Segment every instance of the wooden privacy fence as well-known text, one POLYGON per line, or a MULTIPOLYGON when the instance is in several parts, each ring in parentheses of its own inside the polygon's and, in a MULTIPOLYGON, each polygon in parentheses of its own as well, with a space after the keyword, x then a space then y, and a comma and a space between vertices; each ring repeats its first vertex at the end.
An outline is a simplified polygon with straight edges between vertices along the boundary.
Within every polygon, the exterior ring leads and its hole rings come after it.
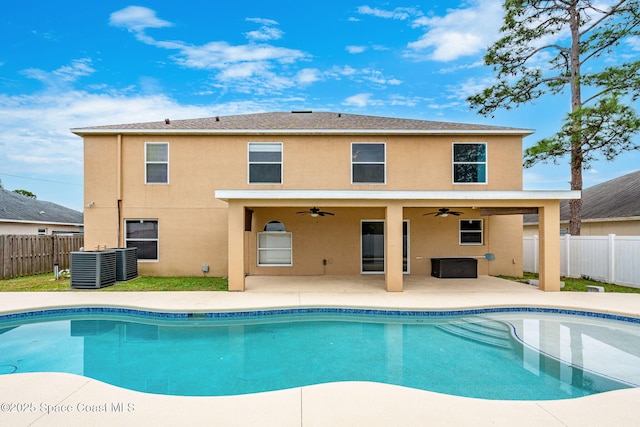
POLYGON ((70 252, 79 250, 83 245, 84 235, 0 235, 0 279, 6 279, 23 276, 53 272, 55 263, 58 263, 60 269, 68 269, 70 265, 70 252))
MULTIPOLYGON (((566 235, 561 237, 560 258, 561 276, 574 278, 587 277, 600 281, 621 285, 640 288, 640 236, 619 236, 611 234, 607 236, 576 236, 566 235)), ((524 237, 523 245, 524 255, 524 271, 538 273, 538 262, 539 240, 538 236, 524 237)))

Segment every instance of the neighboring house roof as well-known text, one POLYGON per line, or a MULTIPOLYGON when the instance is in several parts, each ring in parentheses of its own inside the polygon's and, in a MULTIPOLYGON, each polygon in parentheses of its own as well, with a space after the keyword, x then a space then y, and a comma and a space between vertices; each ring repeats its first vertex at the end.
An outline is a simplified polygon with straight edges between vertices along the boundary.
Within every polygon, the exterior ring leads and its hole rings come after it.
MULTIPOLYGON (((603 219, 607 220, 634 217, 640 217, 640 170, 587 188, 582 191, 582 220, 592 220, 603 219)), ((569 200, 562 200, 560 207, 560 216, 561 221, 565 222, 569 220, 569 200)), ((537 223, 538 219, 538 215, 524 215, 524 223, 537 223)))
POLYGON ((0 188, 0 222, 18 222, 41 223, 58 224, 83 225, 83 213, 54 203, 30 198, 5 189, 0 188))
POLYGON ((138 123, 77 128, 71 129, 73 133, 80 135, 124 133, 136 134, 143 133, 170 134, 175 133, 292 133, 338 133, 342 134, 355 133, 410 133, 449 134, 454 133, 527 135, 534 132, 530 130, 507 127, 395 118, 327 112, 294 111, 290 112, 275 112, 225 116, 183 120, 173 120, 167 119, 157 122, 138 123))

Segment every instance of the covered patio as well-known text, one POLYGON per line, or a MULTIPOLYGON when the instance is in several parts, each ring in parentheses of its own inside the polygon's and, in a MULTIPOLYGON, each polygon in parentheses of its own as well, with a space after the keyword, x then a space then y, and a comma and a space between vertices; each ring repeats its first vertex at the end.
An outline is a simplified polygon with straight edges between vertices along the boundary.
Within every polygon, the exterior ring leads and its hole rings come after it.
MULTIPOLYGON (((315 205, 347 210, 352 217, 342 220, 337 214, 334 221, 353 221, 349 226, 344 222, 340 226, 323 232, 324 246, 343 249, 337 260, 349 259, 353 264, 336 274, 356 277, 368 273, 354 269, 353 262, 359 262, 358 257, 363 257, 361 248, 346 236, 354 230, 353 222, 374 219, 382 223, 384 228, 381 272, 384 279, 384 289, 388 292, 401 292, 415 280, 430 274, 430 267, 411 270, 407 268, 419 257, 425 259, 424 263, 430 262, 428 258, 443 256, 439 248, 449 246, 445 256, 478 258, 485 252, 497 252, 491 269, 486 265, 478 274, 497 274, 518 275, 522 273, 521 265, 522 225, 520 214, 536 211, 540 219, 540 290, 560 291, 560 251, 559 205, 560 199, 575 199, 581 197, 578 191, 420 191, 294 190, 216 190, 215 197, 228 203, 228 265, 229 291, 242 291, 246 289, 245 277, 255 275, 293 276, 326 275, 326 270, 320 273, 309 270, 301 270, 300 266, 313 257, 324 264, 331 263, 331 259, 310 251, 318 245, 299 245, 290 250, 298 252, 289 266, 266 269, 255 269, 256 236, 268 219, 280 215, 289 215, 288 220, 294 221, 296 211, 315 205), (462 246, 449 235, 446 239, 437 237, 438 228, 414 230, 414 240, 409 247, 406 223, 410 220, 415 225, 424 213, 444 207, 465 210, 469 218, 486 218, 487 224, 493 223, 491 230, 486 232, 486 241, 474 253, 471 246, 462 246), (257 222, 254 214, 263 214, 257 222), (491 218, 510 218, 499 220, 491 218), (431 237, 431 242, 424 244, 431 237)), ((298 223, 297 233, 310 235, 310 226, 298 223)))

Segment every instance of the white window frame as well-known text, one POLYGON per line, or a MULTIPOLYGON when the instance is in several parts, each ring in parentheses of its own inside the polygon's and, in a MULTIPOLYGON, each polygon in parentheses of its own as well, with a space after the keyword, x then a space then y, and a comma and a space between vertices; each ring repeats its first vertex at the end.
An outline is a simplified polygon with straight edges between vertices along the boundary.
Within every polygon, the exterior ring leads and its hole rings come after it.
POLYGON ((157 250, 156 251, 156 259, 138 259, 138 262, 159 262, 160 258, 160 245, 159 241, 160 231, 160 221, 156 218, 128 218, 124 220, 124 237, 125 247, 129 247, 129 241, 155 241, 157 250), (153 222, 157 223, 157 238, 127 238, 128 231, 127 226, 128 223, 139 223, 144 222, 153 222))
POLYGON ((253 185, 283 185, 284 163, 283 142, 249 142, 247 145, 247 180, 248 184, 253 185), (251 164, 276 164, 280 165, 280 178, 279 182, 251 182, 251 164), (251 146, 258 146, 261 145, 279 145, 280 149, 280 162, 258 162, 250 160, 251 150, 251 146))
POLYGON ((454 142, 452 145, 452 183, 456 185, 488 185, 488 144, 485 142, 476 142, 472 141, 470 142, 454 142), (455 164, 467 164, 484 165, 485 169, 485 174, 483 182, 455 182, 455 164), (485 157, 485 162, 459 162, 455 161, 455 145, 484 145, 485 157))
POLYGON ((351 185, 386 185, 387 177, 387 163, 386 142, 379 142, 372 141, 368 142, 364 142, 352 142, 350 146, 350 155, 351 163, 350 161, 351 173, 351 185), (383 182, 354 182, 354 165, 358 164, 383 165, 384 169, 383 182), (353 155, 354 145, 358 145, 358 144, 362 145, 366 144, 373 145, 383 145, 384 151, 384 161, 380 162, 356 162, 353 155))
POLYGON ((168 142, 145 142, 145 151, 144 155, 145 163, 145 184, 154 185, 165 185, 169 184, 169 160, 170 154, 169 152, 170 148, 168 142), (149 182, 148 177, 148 164, 166 164, 166 182, 149 182), (149 161, 147 157, 147 150, 149 145, 166 145, 167 149, 167 157, 166 161, 149 161))
POLYGON ((292 248, 293 244, 291 232, 276 231, 272 232, 267 232, 263 231, 257 233, 257 240, 256 244, 257 252, 257 257, 256 261, 258 267, 289 267, 293 266, 293 252, 292 248), (261 242, 260 235, 288 236, 289 240, 289 247, 276 247, 270 248, 268 247, 264 248, 260 247, 261 242), (289 252, 289 263, 261 263, 261 252, 267 252, 272 251, 289 252))
POLYGON ((484 245, 484 219, 459 219, 459 245, 464 246, 480 246, 484 245), (480 242, 463 242, 462 236, 464 232, 468 234, 472 233, 476 233, 480 234, 480 242), (470 222, 468 221, 479 222, 480 224, 480 230, 463 230, 462 227, 463 222, 470 222))
POLYGON ((411 237, 410 221, 405 219, 404 221, 403 219, 403 228, 405 223, 406 225, 406 238, 407 262, 406 269, 403 269, 403 274, 407 275, 410 274, 411 270, 411 242, 410 235, 411 237))

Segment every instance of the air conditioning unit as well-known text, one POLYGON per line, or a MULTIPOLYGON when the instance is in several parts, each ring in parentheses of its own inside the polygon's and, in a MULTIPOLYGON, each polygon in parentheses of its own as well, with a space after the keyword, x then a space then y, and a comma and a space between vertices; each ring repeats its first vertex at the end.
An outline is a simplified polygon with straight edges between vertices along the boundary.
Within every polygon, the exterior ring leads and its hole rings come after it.
POLYGON ((72 288, 101 288, 115 284, 116 280, 116 252, 113 250, 105 250, 103 251, 71 252, 70 257, 70 271, 71 275, 70 284, 72 288))
POLYGON ((138 274, 137 257, 137 250, 136 246, 131 248, 122 248, 114 249, 116 253, 116 281, 127 281, 136 278, 138 274))

